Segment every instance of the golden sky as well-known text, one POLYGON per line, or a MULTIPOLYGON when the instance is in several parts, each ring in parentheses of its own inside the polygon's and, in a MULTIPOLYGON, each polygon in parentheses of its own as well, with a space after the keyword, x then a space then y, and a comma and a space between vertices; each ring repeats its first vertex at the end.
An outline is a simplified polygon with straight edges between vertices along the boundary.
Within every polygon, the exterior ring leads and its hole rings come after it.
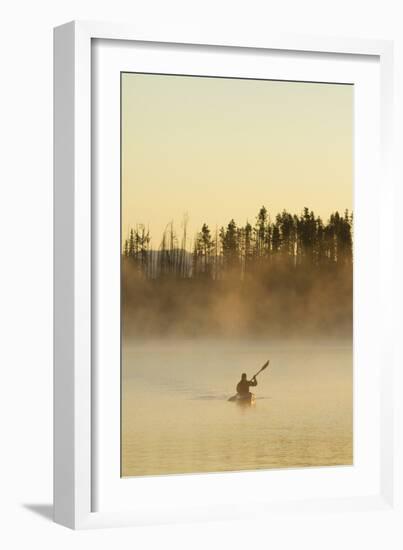
POLYGON ((332 211, 352 209, 353 193, 353 86, 348 85, 155 75, 124 73, 122 77, 122 239, 126 237, 130 226, 142 223, 150 228, 153 247, 159 246, 163 229, 172 219, 179 231, 185 213, 189 216, 189 236, 193 235, 205 221, 214 232, 216 226, 226 225, 233 217, 240 225, 249 220, 253 225, 258 210, 264 203, 273 217, 283 209, 298 214, 305 205, 326 219, 332 211))

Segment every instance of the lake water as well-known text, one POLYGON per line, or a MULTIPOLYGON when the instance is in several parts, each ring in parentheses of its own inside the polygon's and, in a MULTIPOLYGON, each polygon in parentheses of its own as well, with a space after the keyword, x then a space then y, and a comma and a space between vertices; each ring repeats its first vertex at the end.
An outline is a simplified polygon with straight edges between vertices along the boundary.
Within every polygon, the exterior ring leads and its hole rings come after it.
POLYGON ((352 411, 352 342, 260 342, 153 341, 146 343, 125 342, 123 346, 122 381, 122 475, 127 476, 249 470, 275 468, 344 465, 352 464, 353 457, 352 411), (252 389, 257 398, 254 406, 241 406, 227 400, 233 393, 243 371, 251 377, 268 358, 271 364, 258 378, 258 386, 252 389))

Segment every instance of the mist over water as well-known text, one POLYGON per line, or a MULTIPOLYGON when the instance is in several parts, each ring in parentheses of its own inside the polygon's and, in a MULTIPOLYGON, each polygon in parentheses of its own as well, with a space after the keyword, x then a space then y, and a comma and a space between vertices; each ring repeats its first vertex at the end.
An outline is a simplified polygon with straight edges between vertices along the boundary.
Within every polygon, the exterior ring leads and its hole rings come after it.
POLYGON ((318 339, 351 339, 353 322, 352 308, 353 284, 351 265, 320 268, 308 265, 296 271, 280 258, 275 265, 271 265, 270 269, 241 280, 237 272, 233 277, 230 272, 223 280, 161 278, 157 280, 141 278, 136 269, 128 261, 123 263, 123 329, 127 340, 143 338, 147 339, 234 338, 318 339))
POLYGON ((348 339, 317 340, 245 339, 241 340, 215 339, 177 339, 125 340, 123 346, 122 375, 122 475, 127 476, 229 471, 276 468, 343 465, 353 464, 352 437, 352 342, 348 339), (257 400, 253 408, 226 401, 233 393, 243 371, 251 377, 268 358, 271 366, 258 377, 258 385, 254 390, 257 400))

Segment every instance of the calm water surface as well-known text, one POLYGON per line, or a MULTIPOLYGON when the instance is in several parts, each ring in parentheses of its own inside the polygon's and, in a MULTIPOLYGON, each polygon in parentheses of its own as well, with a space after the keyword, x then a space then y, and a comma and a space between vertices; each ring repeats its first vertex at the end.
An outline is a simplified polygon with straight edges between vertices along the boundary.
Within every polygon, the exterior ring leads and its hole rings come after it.
POLYGON ((352 369, 352 347, 350 342, 315 343, 265 342, 218 342, 154 341, 146 343, 125 342, 123 346, 122 393, 122 475, 126 476, 228 471, 259 469, 352 464, 352 369), (227 402, 228 397, 235 393, 235 386, 244 370, 250 378, 269 357, 271 365, 258 378, 258 386, 253 390, 257 398, 254 408, 227 402))

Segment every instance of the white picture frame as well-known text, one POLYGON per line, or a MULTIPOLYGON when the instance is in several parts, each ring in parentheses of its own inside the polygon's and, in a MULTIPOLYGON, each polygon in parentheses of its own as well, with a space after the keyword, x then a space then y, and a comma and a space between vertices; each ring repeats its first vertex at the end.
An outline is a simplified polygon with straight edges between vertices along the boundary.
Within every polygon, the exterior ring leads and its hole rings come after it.
MULTIPOLYGON (((72 528, 84 528, 247 517, 264 514, 293 513, 310 508, 312 513, 342 510, 394 510, 394 499, 397 488, 394 476, 393 370, 395 362, 393 336, 396 332, 392 298, 395 287, 392 266, 394 244, 381 239, 393 222, 388 214, 394 209, 392 166, 392 42, 384 41, 277 35, 257 38, 252 36, 216 38, 207 34, 202 37, 174 36, 146 36, 131 26, 105 23, 72 22, 55 29, 54 41, 55 187, 55 229, 54 436, 54 521, 72 528), (234 475, 243 482, 245 495, 251 485, 260 486, 270 478, 263 472, 141 478, 136 485, 125 483, 124 494, 118 488, 117 478, 111 484, 106 478, 116 476, 116 457, 99 462, 97 454, 107 454, 110 441, 116 441, 118 426, 114 421, 107 440, 102 434, 108 430, 102 422, 97 401, 105 398, 105 388, 116 388, 116 379, 99 382, 95 358, 101 353, 94 336, 104 309, 99 298, 103 288, 97 279, 97 271, 100 267, 96 246, 92 239, 92 228, 104 211, 105 199, 98 200, 95 180, 102 168, 93 160, 94 150, 105 127, 94 123, 101 102, 94 103, 94 87, 97 83, 95 53, 97 41, 112 41, 123 48, 131 44, 154 45, 161 55, 174 43, 177 50, 186 49, 190 72, 196 61, 191 55, 209 47, 209 55, 220 57, 220 52, 238 50, 244 55, 276 52, 305 57, 323 55, 321 66, 331 80, 333 60, 342 62, 356 56, 376 62, 375 81, 368 77, 365 85, 374 87, 372 101, 380 101, 380 120, 368 127, 375 158, 379 157, 379 169, 376 173, 383 185, 369 190, 368 207, 379 206, 379 224, 373 235, 379 242, 379 255, 372 260, 380 265, 362 262, 362 271, 371 270, 371 284, 380 285, 372 324, 367 326, 369 333, 381 337, 377 359, 360 354, 360 364, 366 362, 374 366, 367 390, 367 411, 370 411, 368 396, 379 398, 379 408, 373 419, 379 430, 378 436, 368 435, 368 444, 379 450, 379 456, 370 464, 357 485, 351 472, 335 472, 327 495, 327 469, 315 469, 314 474, 288 472, 289 479, 281 477, 285 498, 252 498, 240 506, 231 490, 234 475), (214 491, 228 494, 226 500, 213 499, 214 491), (99 509, 99 484, 106 489, 99 509), (163 493, 176 494, 161 504, 163 493), (287 484, 299 488, 288 493, 285 488, 287 484), (130 503, 130 495, 141 504, 135 506, 130 503), (317 488, 307 493, 307 485, 317 488), (161 503, 154 506, 153 498, 161 503)), ((367 167, 362 154, 358 166, 362 178, 367 167)), ((270 472, 271 488, 274 493, 276 472, 270 472)), ((300 79, 310 80, 301 68, 300 79)), ((108 402, 108 408, 116 406, 116 399, 108 402)), ((113 56, 104 63, 115 63, 113 56)), ((147 54, 142 62, 147 67, 147 54)), ((364 422, 363 413, 357 422, 364 422)))

